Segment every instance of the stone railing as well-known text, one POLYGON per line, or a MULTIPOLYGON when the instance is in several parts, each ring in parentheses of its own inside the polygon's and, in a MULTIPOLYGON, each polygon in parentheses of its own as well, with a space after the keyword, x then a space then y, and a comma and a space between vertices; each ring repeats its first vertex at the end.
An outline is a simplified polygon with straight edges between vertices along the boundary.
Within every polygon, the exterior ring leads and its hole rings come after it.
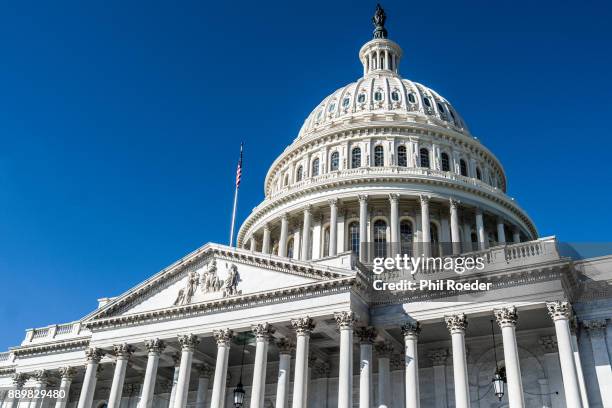
POLYGON ((0 355, 0 366, 9 366, 14 364, 15 359, 14 354, 10 351, 6 351, 8 352, 1 352, 0 355))
POLYGON ((40 328, 37 328, 26 330, 26 335, 22 345, 26 345, 34 343, 42 343, 54 340, 55 339, 64 339, 78 336, 84 334, 85 329, 81 328, 81 323, 77 321, 78 322, 74 322, 58 325, 52 325, 40 328))

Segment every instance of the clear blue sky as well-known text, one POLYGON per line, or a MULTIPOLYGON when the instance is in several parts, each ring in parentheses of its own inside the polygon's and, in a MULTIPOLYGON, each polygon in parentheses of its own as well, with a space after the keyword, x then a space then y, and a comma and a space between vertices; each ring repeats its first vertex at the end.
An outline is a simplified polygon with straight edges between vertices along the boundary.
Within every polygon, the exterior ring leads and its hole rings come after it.
MULTIPOLYGON (((236 159, 240 140, 246 141, 245 164, 239 212, 240 221, 262 198, 263 177, 274 158, 294 139, 306 115, 325 95, 360 76, 359 47, 371 37, 374 1, 232 2, 71 1, 67 2, 4 2, 0 8, 0 250, 0 351, 21 341, 26 328, 76 320, 96 307, 97 297, 115 296, 208 241, 227 243, 236 159)), ((402 75, 434 88, 451 101, 467 121, 471 131, 501 159, 509 178, 509 191, 531 215, 543 236, 553 234, 566 241, 609 241, 612 228, 610 178, 612 140, 611 13, 610 2, 528 1, 426 2, 385 0, 390 37, 403 47, 402 75)))

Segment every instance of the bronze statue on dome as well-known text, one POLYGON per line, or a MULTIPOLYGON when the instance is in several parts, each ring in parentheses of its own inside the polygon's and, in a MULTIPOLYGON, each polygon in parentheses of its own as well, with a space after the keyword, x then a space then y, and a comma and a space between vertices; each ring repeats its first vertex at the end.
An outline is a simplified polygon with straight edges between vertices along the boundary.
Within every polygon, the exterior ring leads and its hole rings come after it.
POLYGON ((378 4, 377 4, 374 16, 372 17, 372 21, 375 28, 373 33, 375 39, 383 39, 387 38, 387 31, 384 26, 386 21, 386 15, 384 9, 378 4))

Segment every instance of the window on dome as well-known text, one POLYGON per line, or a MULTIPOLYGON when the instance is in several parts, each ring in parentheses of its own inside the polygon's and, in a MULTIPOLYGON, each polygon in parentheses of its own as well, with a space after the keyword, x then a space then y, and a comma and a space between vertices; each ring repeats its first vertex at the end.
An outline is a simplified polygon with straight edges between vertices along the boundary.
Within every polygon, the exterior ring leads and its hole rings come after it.
POLYGON ((358 148, 354 148, 351 152, 351 168, 357 168, 361 167, 361 149, 357 147, 358 148))
POLYGON ((431 107, 431 102, 429 98, 428 97, 424 97, 423 100, 424 104, 428 107, 431 107))
POLYGON ((445 113, 445 110, 443 105, 439 102, 437 104, 438 109, 440 113, 445 113))
POLYGON ((387 225, 385 221, 380 219, 374 222, 374 256, 377 257, 386 257, 386 247, 387 242, 386 235, 387 225))
POLYGON ((456 121, 456 118, 454 113, 452 109, 449 109, 449 112, 453 120, 456 121))
POLYGON ((330 171, 335 171, 339 169, 339 154, 338 152, 334 152, 331 154, 330 163, 330 171))
POLYGON ((383 97, 382 94, 382 92, 378 91, 376 91, 374 95, 374 100, 377 101, 381 101, 383 97))
POLYGON ((464 159, 461 159, 460 162, 460 174, 463 176, 468 176, 467 165, 464 159))
POLYGON ((407 167, 407 156, 406 147, 403 145, 399 145, 397 151, 397 165, 400 166, 407 167))
POLYGON ((335 105, 336 107, 335 103, 331 103, 328 108, 329 113, 330 112, 333 112, 335 109, 335 105))
POLYGON ((362 93, 358 95, 358 102, 360 103, 364 103, 366 100, 366 95, 363 93, 362 93))
POLYGON ((317 158, 313 160, 312 165, 312 172, 311 170, 312 177, 318 176, 319 174, 319 164, 320 162, 318 158, 317 158))
POLYGON ((408 94, 408 99, 410 103, 416 103, 416 101, 415 94, 411 92, 411 93, 408 94))
POLYGON ((383 146, 379 145, 375 147, 374 154, 374 166, 379 167, 385 166, 384 165, 384 150, 383 146))
POLYGON ((283 187, 288 185, 289 181, 289 174, 285 174, 283 182, 283 187))
POLYGON ((399 92, 395 91, 393 91, 391 95, 391 99, 396 102, 399 101, 400 97, 399 92))
POLYGON ((450 171, 450 162, 449 157, 447 153, 442 153, 441 156, 441 167, 442 171, 450 171))
POLYGON ((349 97, 345 97, 343 100, 342 105, 344 108, 348 107, 350 103, 350 99, 349 97))
POLYGON ((356 254, 359 254, 360 250, 360 238, 359 223, 355 221, 353 221, 349 226, 349 243, 351 251, 356 254))
POLYGON ((430 166, 429 153, 428 149, 424 148, 421 148, 419 154, 420 152, 420 167, 429 168, 430 166))
POLYGON ((322 110, 318 112, 316 118, 317 121, 319 121, 322 115, 323 111, 322 110))
POLYGON ((412 223, 409 221, 405 220, 400 222, 400 238, 401 254, 413 255, 412 254, 413 236, 413 232, 412 223))
POLYGON ((477 167, 476 170, 476 177, 478 180, 482 180, 482 176, 480 168, 477 167))
POLYGON ((303 167, 301 166, 299 166, 296 172, 296 182, 298 182, 302 180, 303 176, 303 167))

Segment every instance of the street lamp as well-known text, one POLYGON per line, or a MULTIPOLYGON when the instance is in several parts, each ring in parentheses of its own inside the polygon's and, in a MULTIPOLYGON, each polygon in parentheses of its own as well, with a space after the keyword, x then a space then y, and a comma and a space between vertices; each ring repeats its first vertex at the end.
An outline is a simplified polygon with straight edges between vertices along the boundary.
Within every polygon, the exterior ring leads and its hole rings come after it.
POLYGON ((237 385, 233 392, 234 396, 234 408, 242 408, 244 405, 244 400, 246 392, 245 391, 242 383, 242 379, 244 360, 245 351, 246 345, 249 339, 249 335, 245 334, 242 339, 243 343, 243 346, 241 362, 241 368, 240 377, 237 385))
POLYGON ((494 329, 494 325, 493 320, 491 320, 492 338, 494 352, 495 362, 496 367, 494 376, 492 380, 495 395, 496 395, 499 401, 501 401, 504 395, 504 385, 507 381, 506 376, 505 367, 499 367, 497 359, 495 339, 494 329))

